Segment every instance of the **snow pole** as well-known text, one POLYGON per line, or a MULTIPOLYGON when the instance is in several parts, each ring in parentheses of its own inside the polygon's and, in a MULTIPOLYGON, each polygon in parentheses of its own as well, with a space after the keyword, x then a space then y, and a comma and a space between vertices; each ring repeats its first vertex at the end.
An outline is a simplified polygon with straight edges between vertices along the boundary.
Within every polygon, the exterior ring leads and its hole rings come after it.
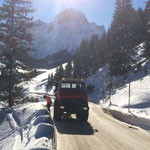
POLYGON ((103 87, 102 92, 103 102, 104 104, 104 96, 105 92, 103 87))
POLYGON ((129 93, 128 106, 128 112, 130 112, 130 81, 129 83, 129 93))
POLYGON ((109 92, 110 100, 110 104, 109 104, 111 107, 111 87, 109 92))

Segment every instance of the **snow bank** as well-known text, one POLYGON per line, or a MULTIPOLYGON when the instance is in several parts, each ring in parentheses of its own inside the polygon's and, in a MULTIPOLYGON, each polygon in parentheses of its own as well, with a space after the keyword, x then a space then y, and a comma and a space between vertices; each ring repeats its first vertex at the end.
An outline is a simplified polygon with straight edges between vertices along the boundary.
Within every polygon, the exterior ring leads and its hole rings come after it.
POLYGON ((34 126, 36 126, 41 123, 47 123, 51 120, 49 120, 49 115, 41 115, 43 116, 38 116, 33 123, 34 126))
POLYGON ((39 123, 39 124, 35 133, 35 138, 37 139, 43 137, 52 138, 53 132, 53 126, 49 124, 45 123, 39 123))
POLYGON ((50 150, 48 148, 44 147, 37 147, 29 149, 30 150, 50 150))
POLYGON ((31 149, 32 150, 40 149, 43 150, 47 150, 52 149, 52 145, 53 129, 52 121, 50 117, 49 112, 44 107, 45 103, 40 102, 38 103, 29 103, 22 105, 15 106, 11 108, 9 108, 5 110, 0 111, 0 149, 3 150, 18 150, 22 149, 27 150, 31 149))
POLYGON ((132 113, 124 113, 118 110, 114 110, 110 108, 103 108, 102 106, 102 110, 106 113, 110 114, 115 118, 119 120, 130 124, 133 125, 143 128, 145 130, 146 130, 150 131, 150 119, 144 118, 137 116, 132 113))

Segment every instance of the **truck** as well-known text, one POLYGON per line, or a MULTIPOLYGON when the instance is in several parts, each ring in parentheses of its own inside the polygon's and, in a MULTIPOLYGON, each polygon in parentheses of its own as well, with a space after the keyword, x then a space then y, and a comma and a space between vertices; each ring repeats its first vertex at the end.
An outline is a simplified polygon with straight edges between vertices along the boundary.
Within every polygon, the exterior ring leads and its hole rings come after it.
POLYGON ((64 113, 69 114, 67 115, 76 114, 77 119, 83 122, 87 122, 89 114, 88 96, 86 90, 86 85, 84 79, 78 79, 66 78, 62 78, 62 79, 59 83, 57 87, 56 94, 55 93, 54 111, 54 119, 57 120, 61 120, 64 113))

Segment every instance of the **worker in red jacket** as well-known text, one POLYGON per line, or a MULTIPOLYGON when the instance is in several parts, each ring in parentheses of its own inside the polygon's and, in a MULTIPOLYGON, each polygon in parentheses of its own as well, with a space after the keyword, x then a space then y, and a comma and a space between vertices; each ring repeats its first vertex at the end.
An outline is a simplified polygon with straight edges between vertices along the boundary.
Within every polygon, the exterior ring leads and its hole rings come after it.
POLYGON ((51 98, 50 96, 46 95, 42 96, 46 99, 47 103, 47 105, 46 106, 49 111, 50 111, 50 107, 52 103, 51 98))

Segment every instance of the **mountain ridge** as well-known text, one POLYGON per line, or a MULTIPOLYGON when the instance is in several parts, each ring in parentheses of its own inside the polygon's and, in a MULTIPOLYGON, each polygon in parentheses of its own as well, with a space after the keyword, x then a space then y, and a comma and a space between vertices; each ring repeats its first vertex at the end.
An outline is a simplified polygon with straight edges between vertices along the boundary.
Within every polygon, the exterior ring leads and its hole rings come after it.
POLYGON ((99 26, 95 24, 97 23, 89 23, 85 15, 79 11, 72 8, 68 9, 66 9, 56 16, 53 22, 49 23, 46 23, 40 20, 35 21, 35 25, 33 29, 34 38, 33 45, 35 49, 35 51, 30 53, 30 56, 36 59, 40 60, 59 52, 63 50, 65 50, 69 53, 73 55, 76 51, 77 49, 80 45, 83 39, 90 39, 94 34, 98 35, 100 39, 105 32, 105 30, 104 26, 99 26))

